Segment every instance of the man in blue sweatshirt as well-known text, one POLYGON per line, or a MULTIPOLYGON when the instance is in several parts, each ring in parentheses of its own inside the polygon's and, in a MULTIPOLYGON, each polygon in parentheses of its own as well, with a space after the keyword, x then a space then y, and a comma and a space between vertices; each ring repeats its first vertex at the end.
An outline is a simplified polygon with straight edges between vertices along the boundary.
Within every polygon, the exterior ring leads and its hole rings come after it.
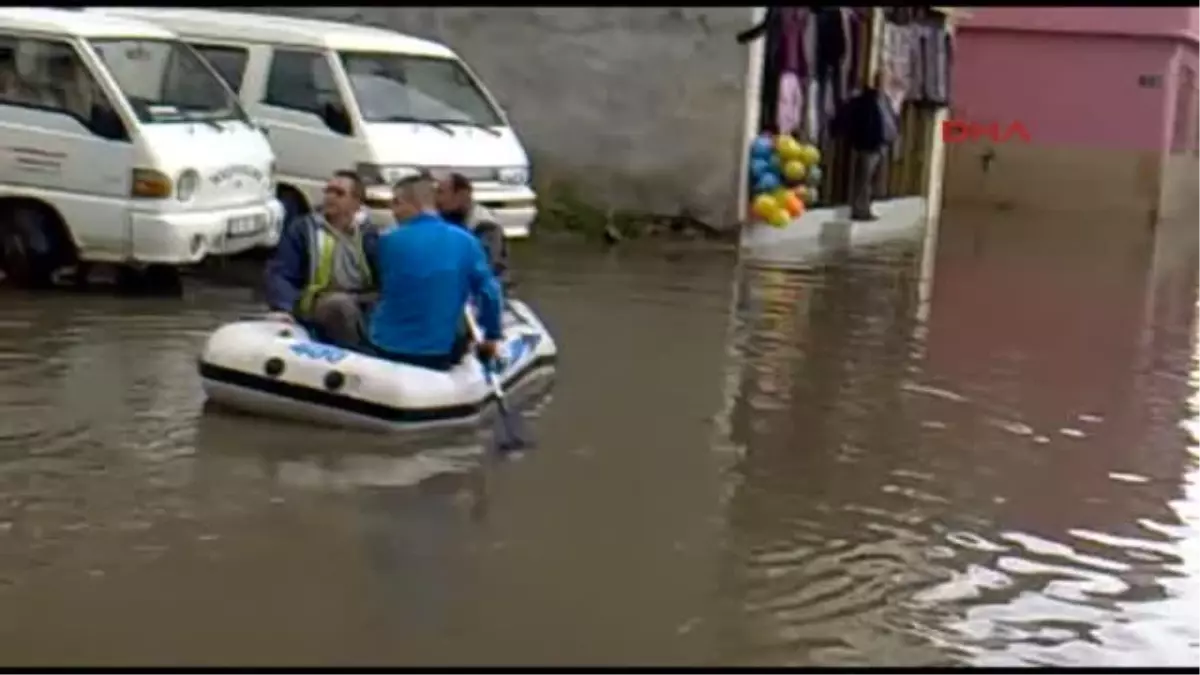
POLYGON ((485 359, 494 356, 501 336, 501 292, 481 245, 470 232, 448 223, 437 214, 435 199, 436 185, 426 177, 414 176, 398 182, 394 188, 392 209, 397 225, 379 238, 377 253, 380 299, 370 319, 369 338, 376 351, 383 357, 435 370, 448 370, 460 362, 470 348, 470 335, 465 329, 462 310, 472 296, 478 308, 483 343, 477 347, 485 359))

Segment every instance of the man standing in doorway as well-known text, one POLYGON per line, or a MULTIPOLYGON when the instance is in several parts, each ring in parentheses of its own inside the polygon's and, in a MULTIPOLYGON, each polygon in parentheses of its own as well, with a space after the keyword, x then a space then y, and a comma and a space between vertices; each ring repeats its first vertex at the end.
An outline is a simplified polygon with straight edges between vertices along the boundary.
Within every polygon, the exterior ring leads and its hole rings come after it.
POLYGON ((852 182, 850 192, 851 219, 857 221, 872 221, 878 219, 871 209, 875 183, 881 166, 889 148, 895 145, 899 135, 899 122, 897 113, 886 95, 877 88, 865 90, 845 104, 835 121, 835 133, 847 137, 852 153, 852 182))
POLYGON ((266 267, 266 299, 273 319, 295 320, 315 330, 319 338, 348 349, 359 348, 363 343, 364 315, 375 299, 377 233, 362 216, 364 187, 356 172, 344 170, 335 173, 325 186, 322 211, 299 216, 287 224, 274 255, 266 267))

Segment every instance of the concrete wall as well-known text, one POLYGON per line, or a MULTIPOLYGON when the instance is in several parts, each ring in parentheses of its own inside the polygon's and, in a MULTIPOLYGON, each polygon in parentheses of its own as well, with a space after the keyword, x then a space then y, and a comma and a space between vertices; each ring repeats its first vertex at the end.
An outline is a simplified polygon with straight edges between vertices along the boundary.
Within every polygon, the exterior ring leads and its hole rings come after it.
POLYGON ((665 215, 688 213, 711 225, 726 226, 736 222, 736 190, 743 120, 747 51, 733 37, 750 24, 751 8, 537 8, 381 7, 280 7, 243 9, 376 25, 439 40, 454 48, 480 75, 508 113, 533 160, 534 179, 544 191, 549 184, 571 183, 585 199, 599 205, 665 215))
POLYGON ((1027 128, 1033 141, 1027 145, 1016 140, 996 145, 985 142, 956 143, 948 148, 945 194, 947 207, 963 204, 981 204, 1021 210, 1094 211, 1144 219, 1158 218, 1164 135, 1175 46, 1170 40, 1059 33, 985 30, 960 32, 953 77, 953 118, 971 122, 999 122, 1002 128, 1018 120, 1027 128), (1138 79, 1147 74, 1159 77, 1158 85, 1147 86, 1138 79))

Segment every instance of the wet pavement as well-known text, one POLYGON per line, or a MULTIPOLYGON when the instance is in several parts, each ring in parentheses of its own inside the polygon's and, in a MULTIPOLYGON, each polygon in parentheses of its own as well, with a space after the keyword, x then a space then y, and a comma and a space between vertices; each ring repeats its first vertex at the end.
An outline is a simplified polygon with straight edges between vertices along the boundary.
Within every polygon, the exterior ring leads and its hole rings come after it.
POLYGON ((194 361, 208 330, 258 309, 251 289, 236 283, 190 278, 183 299, 122 298, 107 292, 0 293, 0 660, 4 664, 361 665, 380 664, 1195 665, 1200 659, 1200 478, 1198 460, 1197 251, 1194 233, 1155 236, 1140 225, 1015 221, 947 214, 934 259, 907 243, 831 255, 792 271, 759 269, 721 253, 664 254, 555 245, 519 251, 520 293, 543 317, 561 345, 558 387, 528 420, 539 447, 516 462, 487 454, 487 431, 417 441, 307 428, 204 410, 194 361))

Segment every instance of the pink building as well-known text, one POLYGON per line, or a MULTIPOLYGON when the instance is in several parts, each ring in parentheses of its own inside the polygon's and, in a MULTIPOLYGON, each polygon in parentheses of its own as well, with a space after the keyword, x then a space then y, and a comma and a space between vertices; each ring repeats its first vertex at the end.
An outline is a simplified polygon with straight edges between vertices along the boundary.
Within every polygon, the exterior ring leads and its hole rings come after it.
POLYGON ((1018 120, 1028 131, 1032 142, 1011 141, 995 144, 984 139, 948 145, 944 188, 946 206, 971 205, 1020 210, 1106 213, 1156 222, 1163 218, 1198 217, 1197 43, 1200 38, 1200 7, 1018 7, 990 8, 978 7, 959 26, 954 65, 951 118, 971 123, 997 122, 1002 129, 1018 120))

